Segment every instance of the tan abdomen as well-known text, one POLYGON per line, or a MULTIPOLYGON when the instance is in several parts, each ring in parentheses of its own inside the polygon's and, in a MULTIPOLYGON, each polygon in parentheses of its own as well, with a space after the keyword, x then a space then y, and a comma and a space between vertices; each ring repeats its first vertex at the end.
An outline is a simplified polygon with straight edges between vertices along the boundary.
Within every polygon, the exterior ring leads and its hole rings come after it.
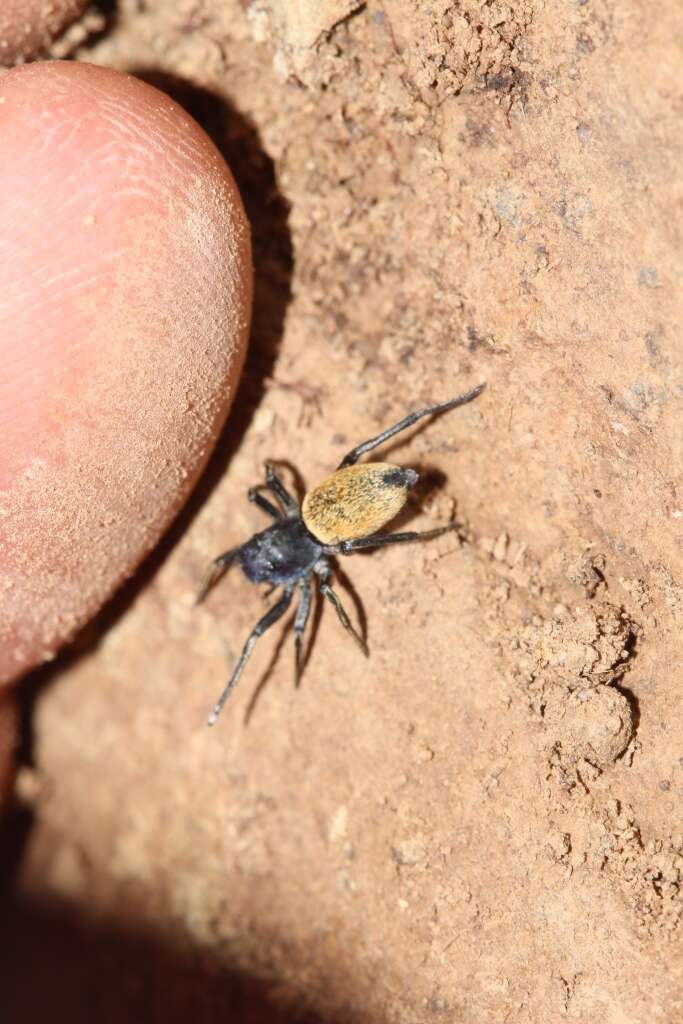
POLYGON ((302 517, 307 528, 321 543, 330 544, 368 536, 378 531, 397 514, 406 502, 407 491, 417 480, 417 473, 410 469, 404 469, 384 463, 367 463, 345 467, 337 471, 305 495, 302 506, 302 517))

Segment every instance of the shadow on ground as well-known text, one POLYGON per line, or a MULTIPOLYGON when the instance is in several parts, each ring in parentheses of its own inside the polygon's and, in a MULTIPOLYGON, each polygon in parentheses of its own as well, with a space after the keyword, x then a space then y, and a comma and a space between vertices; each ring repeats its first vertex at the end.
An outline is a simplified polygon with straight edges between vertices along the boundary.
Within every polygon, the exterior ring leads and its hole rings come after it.
POLYGON ((195 947, 162 943, 138 928, 90 922, 69 908, 54 903, 45 906, 14 898, 0 907, 0 945, 3 962, 3 980, 0 995, 0 1019, 12 1024, 35 1024, 48 1019, 54 1024, 129 1024, 285 1024, 341 1024, 341 1018, 322 1017, 286 1004, 280 987, 225 968, 211 959, 210 955, 195 947))
MULTIPOLYGON (((272 986, 225 967, 188 943, 175 946, 146 932, 143 925, 91 921, 70 907, 26 901, 11 891, 32 834, 32 813, 19 810, 0 829, 0 943, 4 980, 0 989, 0 1020, 20 1024, 32 1024, 49 1018, 55 1024, 145 1022, 238 1022, 242 1024, 331 1024, 335 1022, 285 1007, 272 986)), ((227 160, 238 184, 252 228, 254 271, 254 310, 249 347, 240 386, 230 413, 230 429, 221 436, 205 472, 190 499, 161 542, 131 579, 52 665, 36 670, 22 685, 23 731, 19 754, 19 763, 33 763, 32 710, 37 694, 57 679, 64 667, 98 646, 99 640, 125 611, 167 558, 227 468, 269 384, 281 340, 286 309, 290 299, 293 262, 286 203, 277 188, 273 163, 262 147, 256 129, 221 98, 178 79, 145 69, 137 71, 138 76, 168 93, 202 125, 227 160)))

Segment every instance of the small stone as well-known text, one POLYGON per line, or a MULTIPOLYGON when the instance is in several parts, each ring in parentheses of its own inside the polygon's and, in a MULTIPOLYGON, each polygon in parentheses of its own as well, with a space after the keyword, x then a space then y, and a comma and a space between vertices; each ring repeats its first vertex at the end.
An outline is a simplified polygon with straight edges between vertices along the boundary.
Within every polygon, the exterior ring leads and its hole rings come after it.
POLYGON ((493 558, 497 561, 504 561, 506 558, 509 541, 508 535, 503 531, 497 538, 492 552, 493 558))
POLYGON ((560 744, 563 753, 572 764, 584 760, 596 768, 601 768, 613 763, 626 748, 632 735, 633 727, 631 708, 625 697, 614 688, 604 684, 588 689, 583 688, 572 692, 559 688, 549 694, 545 711, 545 724, 553 743, 560 744))

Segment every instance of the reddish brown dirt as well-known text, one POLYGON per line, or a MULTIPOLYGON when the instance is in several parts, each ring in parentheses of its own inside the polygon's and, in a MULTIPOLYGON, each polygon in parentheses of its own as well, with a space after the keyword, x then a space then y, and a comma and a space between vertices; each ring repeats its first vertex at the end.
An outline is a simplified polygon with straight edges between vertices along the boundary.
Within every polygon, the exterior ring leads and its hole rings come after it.
MULTIPOLYGON (((35 56, 49 46, 51 42, 82 14, 87 6, 87 0, 4 0, 0 12, 0 65, 10 66, 35 56)), ((84 18, 83 22, 93 20, 84 18)))
MULTIPOLYGON (((230 430, 185 518, 139 578, 44 683, 34 710, 34 769, 19 776, 20 796, 36 816, 16 878, 12 1006, 66 1006, 64 1019, 400 1022, 672 1022, 683 1010, 683 719, 680 712, 683 508, 679 485, 683 384, 681 219, 683 12, 670 0, 650 19, 641 3, 606 0, 433 3, 372 2, 312 44, 300 25, 310 4, 122 0, 115 23, 76 56, 144 74, 172 91, 205 126, 233 165, 253 224, 257 281, 252 349, 230 430), (266 457, 293 461, 309 485, 325 477, 346 448, 421 403, 442 398, 486 379, 485 396, 395 447, 394 460, 435 471, 412 521, 427 527, 457 512, 462 535, 345 562, 367 614, 371 657, 367 663, 325 613, 300 691, 292 690, 291 638, 267 637, 216 730, 202 727, 242 639, 263 608, 258 593, 235 573, 196 611, 191 602, 206 561, 262 524, 244 496, 266 457), (84 990, 92 1000, 90 1016, 78 1017, 84 990)), ((329 27, 353 5, 330 4, 329 27)))

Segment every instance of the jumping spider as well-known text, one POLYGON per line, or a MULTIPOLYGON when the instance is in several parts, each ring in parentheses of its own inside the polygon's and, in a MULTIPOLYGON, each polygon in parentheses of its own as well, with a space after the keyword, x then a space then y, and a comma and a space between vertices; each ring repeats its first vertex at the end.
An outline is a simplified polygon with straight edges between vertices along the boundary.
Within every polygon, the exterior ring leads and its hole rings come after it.
POLYGON ((301 669, 302 639, 309 615, 311 603, 311 578, 316 575, 320 592, 333 605, 341 623, 367 656, 367 646, 354 629, 338 597, 329 583, 333 573, 328 557, 393 543, 431 539, 453 528, 453 523, 429 531, 381 534, 377 532, 399 512, 406 502, 407 492, 418 480, 417 472, 386 463, 372 462, 356 465, 360 457, 426 416, 447 411, 472 401, 486 386, 482 384, 453 399, 413 412, 377 436, 358 445, 345 456, 334 473, 306 494, 301 505, 290 495, 270 465, 266 464, 266 481, 248 492, 249 499, 276 521, 273 525, 255 535, 245 543, 218 556, 209 566, 197 599, 198 604, 224 574, 231 562, 238 561, 244 574, 253 583, 269 583, 272 590, 282 586, 283 594, 258 622, 247 639, 230 679, 209 717, 208 724, 213 725, 241 675, 258 638, 287 612, 296 586, 299 590, 299 603, 294 621, 295 643, 295 677, 298 685, 301 669), (269 490, 278 502, 277 506, 259 492, 269 490))

